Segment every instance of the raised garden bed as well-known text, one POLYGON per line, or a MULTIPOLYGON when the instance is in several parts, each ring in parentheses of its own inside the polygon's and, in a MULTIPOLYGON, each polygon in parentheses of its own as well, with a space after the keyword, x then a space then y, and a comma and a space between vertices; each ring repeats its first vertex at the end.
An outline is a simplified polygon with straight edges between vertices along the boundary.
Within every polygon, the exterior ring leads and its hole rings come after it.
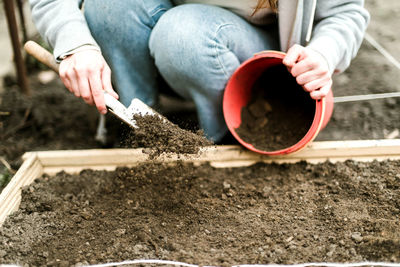
POLYGON ((172 154, 149 161, 149 156, 138 150, 123 149, 33 152, 25 154, 23 165, 0 197, 0 222, 18 207, 21 197, 21 189, 24 185, 21 207, 5 221, 0 231, 0 262, 39 265, 60 265, 89 264, 138 259, 165 259, 205 265, 220 265, 270 263, 388 261, 400 262, 400 140, 375 140, 371 141, 315 142, 300 152, 283 157, 264 157, 234 146, 206 148, 198 157, 186 157, 172 154))

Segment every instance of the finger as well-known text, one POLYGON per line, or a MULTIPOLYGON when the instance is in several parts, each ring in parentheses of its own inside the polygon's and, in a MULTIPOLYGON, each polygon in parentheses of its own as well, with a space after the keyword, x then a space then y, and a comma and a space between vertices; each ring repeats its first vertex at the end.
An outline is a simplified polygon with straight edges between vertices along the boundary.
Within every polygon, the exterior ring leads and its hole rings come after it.
POLYGON ((324 86, 318 90, 316 90, 310 93, 311 98, 316 99, 320 99, 328 95, 328 94, 331 89, 332 83, 328 83, 328 84, 324 86))
POLYGON ((80 97, 79 87, 77 79, 74 68, 72 64, 71 58, 68 58, 63 60, 60 64, 59 74, 61 79, 68 90, 72 93, 77 97, 80 97))
POLYGON ((298 45, 293 45, 288 51, 286 55, 283 60, 283 64, 289 67, 293 67, 296 62, 297 62, 302 58, 303 54, 303 47, 298 45))
POLYGON ((308 58, 296 63, 292 68, 291 70, 291 74, 295 77, 297 77, 300 75, 309 71, 311 71, 317 68, 318 66, 317 62, 314 61, 308 58))
POLYGON ((70 90, 76 97, 80 97, 81 96, 80 92, 80 88, 78 78, 75 74, 74 71, 70 71, 70 75, 69 73, 68 78, 71 88, 71 90, 70 90))
POLYGON ((101 75, 100 70, 99 72, 95 72, 91 75, 89 77, 89 82, 91 93, 93 97, 94 102, 98 110, 101 114, 105 114, 107 113, 107 109, 106 109, 104 97, 103 88, 101 80, 101 75))
POLYGON ((117 93, 114 90, 112 86, 111 79, 111 72, 110 68, 106 65, 102 70, 101 79, 104 90, 108 92, 110 94, 115 98, 118 99, 119 97, 117 93))
POLYGON ((72 93, 73 93, 73 88, 72 90, 71 84, 69 78, 69 76, 67 72, 68 67, 65 65, 68 65, 64 62, 62 62, 60 63, 59 74, 60 78, 63 83, 68 90, 72 93))
POLYGON ((83 74, 78 74, 78 84, 80 95, 85 102, 90 105, 93 105, 93 99, 91 93, 89 81, 87 76, 83 74))
POLYGON ((324 78, 317 79, 303 85, 304 90, 308 92, 313 92, 311 91, 317 90, 323 87, 328 84, 331 79, 327 78, 324 77, 324 78))
POLYGON ((74 93, 72 88, 71 85, 71 84, 67 76, 61 76, 61 73, 60 76, 61 80, 65 86, 68 90, 69 91, 72 93, 74 93))
POLYGON ((317 69, 319 70, 314 70, 305 72, 301 74, 296 77, 296 80, 299 85, 304 85, 314 80, 316 80, 325 76, 325 72, 321 70, 317 69))

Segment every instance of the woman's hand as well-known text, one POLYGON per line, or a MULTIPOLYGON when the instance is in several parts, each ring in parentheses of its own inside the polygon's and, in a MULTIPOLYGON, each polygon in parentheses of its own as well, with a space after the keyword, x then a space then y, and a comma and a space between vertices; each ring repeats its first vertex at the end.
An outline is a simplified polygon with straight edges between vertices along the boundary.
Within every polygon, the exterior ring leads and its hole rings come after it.
POLYGON ((62 81, 69 91, 78 97, 82 97, 85 102, 91 105, 95 104, 100 113, 105 114, 107 111, 104 100, 103 91, 104 90, 111 94, 114 98, 118 99, 118 94, 113 90, 111 82, 111 71, 109 67, 100 52, 93 50, 84 50, 69 56, 60 63, 59 73, 62 81))
POLYGON ((293 45, 288 51, 282 63, 286 65, 289 71, 296 79, 297 83, 303 87, 305 91, 310 93, 311 98, 316 99, 320 99, 326 96, 331 88, 332 84, 332 80, 326 60, 321 54, 309 48, 298 45, 293 45))

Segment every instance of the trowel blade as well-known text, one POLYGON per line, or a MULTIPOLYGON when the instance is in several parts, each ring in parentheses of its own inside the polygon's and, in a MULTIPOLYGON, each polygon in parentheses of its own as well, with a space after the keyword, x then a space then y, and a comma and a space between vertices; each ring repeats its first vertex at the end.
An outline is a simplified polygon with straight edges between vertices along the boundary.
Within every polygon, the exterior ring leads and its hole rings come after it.
POLYGON ((121 119, 135 128, 138 128, 136 121, 134 118, 134 115, 145 116, 157 116, 164 122, 168 122, 167 119, 140 100, 136 98, 134 98, 128 108, 124 108, 123 111, 124 115, 123 116, 119 116, 119 114, 114 114, 117 116, 121 119))
POLYGON ((127 111, 126 110, 126 114, 122 115, 122 113, 121 115, 119 110, 119 112, 115 112, 115 111, 109 108, 108 111, 109 111, 115 116, 119 119, 123 121, 123 122, 127 124, 131 127, 134 128, 138 128, 138 127, 135 120, 133 119, 133 115, 131 116, 127 115, 130 113, 127 111))
POLYGON ((142 116, 147 115, 157 115, 162 116, 157 113, 151 108, 143 102, 137 98, 134 98, 131 102, 131 103, 127 109, 127 111, 133 118, 133 115, 137 114, 142 116))

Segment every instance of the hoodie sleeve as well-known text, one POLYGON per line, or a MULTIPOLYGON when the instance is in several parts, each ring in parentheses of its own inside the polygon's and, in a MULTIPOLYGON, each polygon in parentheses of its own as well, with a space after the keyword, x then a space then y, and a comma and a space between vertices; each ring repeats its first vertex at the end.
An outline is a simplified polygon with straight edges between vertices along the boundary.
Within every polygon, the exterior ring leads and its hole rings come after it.
POLYGON ((91 46, 100 49, 96 42, 92 36, 80 7, 82 3, 82 0, 29 0, 30 5, 31 7, 33 20, 39 32, 43 38, 53 49, 53 53, 57 61, 61 60, 63 56, 68 54, 78 48, 84 46, 91 46))
POLYGON ((314 28, 312 33, 312 37, 308 46, 324 56, 328 63, 331 73, 344 71, 350 64, 351 60, 355 57, 361 45, 370 17, 368 12, 364 7, 364 0, 319 0, 317 3, 314 22, 314 28))

